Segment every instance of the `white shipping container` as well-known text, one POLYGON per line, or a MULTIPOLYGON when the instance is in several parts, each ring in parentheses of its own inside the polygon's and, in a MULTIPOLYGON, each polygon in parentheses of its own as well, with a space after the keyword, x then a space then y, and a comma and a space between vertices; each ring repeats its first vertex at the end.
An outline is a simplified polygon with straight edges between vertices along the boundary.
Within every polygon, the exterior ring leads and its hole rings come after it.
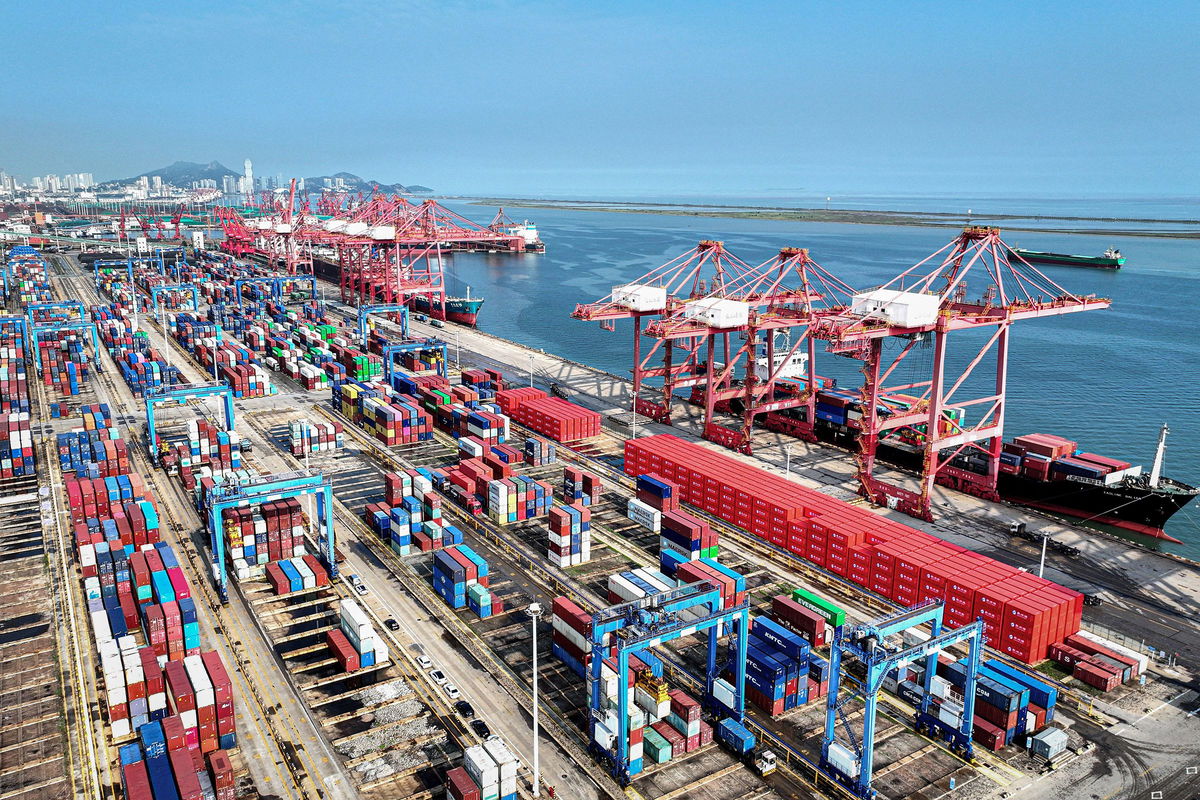
POLYGON ((484 743, 484 747, 499 767, 500 780, 503 781, 509 778, 514 778, 517 772, 518 763, 516 758, 500 737, 493 735, 484 743))
POLYGON ((828 759, 831 764, 846 776, 853 778, 858 776, 860 768, 859 760, 851 750, 838 742, 832 742, 828 749, 828 759))
POLYGON ((369 618, 354 599, 347 598, 342 600, 340 608, 340 618, 342 622, 342 627, 351 629, 361 637, 369 634, 373 627, 369 618))
POLYGON ((696 320, 707 326, 722 329, 747 325, 750 305, 748 303, 720 298, 705 298, 688 302, 684 306, 683 313, 685 317, 696 320))
POLYGON ((464 754, 463 765, 468 774, 479 788, 499 785, 499 767, 482 745, 476 745, 467 748, 464 754))
POLYGON ((614 287, 612 291, 613 303, 634 311, 657 311, 665 309, 667 302, 667 293, 664 287, 639 284, 628 284, 614 287))
POLYGON ((877 289, 854 295, 850 312, 865 317, 878 319, 888 324, 903 327, 920 327, 930 325, 936 321, 940 305, 940 298, 936 295, 885 289, 877 289))
POLYGON ((657 533, 661 530, 661 512, 649 505, 632 497, 627 503, 627 518, 657 533))

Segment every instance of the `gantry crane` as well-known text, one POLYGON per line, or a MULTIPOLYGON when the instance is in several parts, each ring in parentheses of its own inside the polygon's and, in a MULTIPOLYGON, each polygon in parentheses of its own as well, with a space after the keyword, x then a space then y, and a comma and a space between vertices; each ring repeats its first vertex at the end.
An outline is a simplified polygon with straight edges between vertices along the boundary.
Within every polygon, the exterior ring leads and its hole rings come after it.
POLYGON ((829 680, 821 755, 821 769, 862 798, 875 798, 872 786, 876 709, 884 678, 893 669, 915 663, 921 664, 923 690, 914 722, 918 730, 949 743, 955 751, 971 758, 976 679, 979 671, 984 639, 984 623, 977 621, 948 632, 942 629, 942 603, 929 602, 901 610, 869 623, 838 628, 830 653, 829 680), (968 644, 962 707, 956 725, 945 721, 933 707, 932 679, 936 673, 939 652, 963 642, 968 644), (911 646, 896 642, 894 637, 925 624, 931 625, 931 636, 919 644, 911 646), (846 710, 849 705, 860 700, 865 704, 861 737, 857 737, 850 726, 846 710), (850 679, 844 662, 853 658, 862 664, 865 674, 861 680, 850 679), (837 730, 839 720, 845 729, 849 747, 838 741, 837 730), (842 680, 852 680, 855 685, 849 692, 841 692, 842 680))
POLYGON ((679 304, 672 313, 652 322, 646 329, 647 335, 662 340, 687 341, 693 358, 703 343, 708 353, 701 363, 703 372, 673 383, 676 388, 691 386, 703 391, 703 437, 749 454, 752 427, 756 415, 805 406, 812 420, 817 386, 814 346, 808 327, 815 318, 844 309, 854 291, 811 259, 806 248, 784 248, 773 258, 736 279, 715 287, 707 296, 679 304), (744 421, 738 430, 716 423, 715 412, 729 410, 731 401, 737 401, 744 421), (805 388, 782 397, 775 396, 782 379, 804 376, 805 388), (776 334, 800 330, 779 352, 776 334), (718 367, 718 340, 725 348, 718 367), (730 345, 734 336, 742 341, 736 350, 730 345))
POLYGON ((703 370, 699 355, 704 337, 660 338, 646 355, 642 355, 643 324, 646 318, 670 315, 687 301, 721 292, 726 284, 735 284, 745 277, 753 274, 754 268, 728 252, 721 241, 703 240, 694 248, 629 283, 614 287, 610 294, 598 302, 577 305, 571 316, 575 319, 600 322, 603 330, 615 330, 615 320, 631 319, 633 323, 632 411, 669 425, 671 396, 675 389, 690 385, 703 370), (641 397, 646 379, 662 379, 658 400, 641 397), (663 367, 649 367, 661 350, 663 367), (676 363, 676 349, 683 352, 682 363, 676 363))
POLYGON ((600 610, 593 615, 591 638, 591 661, 588 682, 590 717, 589 729, 604 720, 607 711, 601 675, 604 661, 609 658, 616 664, 617 697, 613 746, 610 750, 592 736, 590 747, 591 751, 608 763, 615 778, 625 787, 630 783, 628 674, 630 656, 659 646, 668 641, 700 632, 706 633, 707 647, 704 703, 708 705, 718 673, 717 645, 718 629, 727 621, 736 640, 733 667, 734 706, 729 713, 739 722, 743 720, 749 613, 748 601, 722 608, 720 588, 713 583, 702 581, 600 610))
POLYGON ((931 521, 931 491, 936 481, 990 500, 997 500, 996 486, 1004 425, 1009 335, 1013 322, 1107 308, 1110 300, 1072 294, 1020 258, 1001 240, 998 228, 971 226, 942 248, 881 287, 855 295, 850 308, 815 319, 811 335, 826 343, 827 351, 861 361, 864 380, 860 393, 863 415, 853 423, 860 428, 856 461, 860 491, 871 501, 931 521), (919 450, 923 461, 919 493, 885 483, 873 474, 882 433, 908 427, 924 437, 919 450), (949 373, 946 356, 951 332, 971 330, 992 332, 963 368, 949 373), (933 339, 932 377, 891 386, 885 385, 915 348, 933 339), (964 401, 957 395, 990 351, 994 358, 994 390, 964 401), (988 459, 986 475, 950 465, 965 449, 981 453, 988 459), (921 392, 909 409, 881 415, 886 395, 901 392, 921 392), (950 407, 980 411, 973 425, 947 415, 950 407), (891 338, 905 343, 899 353, 884 363, 884 343, 891 338), (967 277, 978 278, 983 290, 979 299, 967 300, 967 277))

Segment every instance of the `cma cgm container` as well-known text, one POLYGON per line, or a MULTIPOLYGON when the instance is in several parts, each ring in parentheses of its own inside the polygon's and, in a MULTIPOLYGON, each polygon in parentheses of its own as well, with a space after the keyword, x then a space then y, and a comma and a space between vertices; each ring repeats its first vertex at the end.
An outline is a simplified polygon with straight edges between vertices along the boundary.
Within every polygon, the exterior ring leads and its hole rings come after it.
POLYGON ((981 616, 989 624, 989 645, 1029 664, 1046 658, 1048 647, 1079 630, 1083 595, 904 525, 827 496, 732 457, 668 434, 626 441, 624 471, 630 475, 654 474, 679 486, 683 500, 778 547, 905 606, 933 599, 944 602, 946 625, 957 628, 981 616))

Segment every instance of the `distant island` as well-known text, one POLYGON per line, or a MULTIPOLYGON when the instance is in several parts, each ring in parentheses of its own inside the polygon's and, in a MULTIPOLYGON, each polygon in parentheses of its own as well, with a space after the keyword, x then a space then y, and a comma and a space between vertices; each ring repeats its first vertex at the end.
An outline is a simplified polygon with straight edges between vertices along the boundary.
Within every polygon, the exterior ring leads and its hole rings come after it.
POLYGON ((1167 219, 999 214, 964 215, 960 212, 937 212, 829 209, 707 204, 663 203, 628 201, 602 201, 482 197, 459 198, 477 205, 499 205, 506 208, 563 209, 616 213, 633 213, 699 217, 748 219, 801 222, 884 225, 937 228, 960 228, 967 224, 998 225, 1008 231, 1046 233, 1102 235, 1189 239, 1200 238, 1200 220, 1171 220, 1167 219), (1032 219, 1053 224, 1045 227, 1005 224, 1009 220, 1027 221, 1032 219), (1123 226, 1154 225, 1171 225, 1166 229, 1135 227, 1093 227, 1086 223, 1123 226))

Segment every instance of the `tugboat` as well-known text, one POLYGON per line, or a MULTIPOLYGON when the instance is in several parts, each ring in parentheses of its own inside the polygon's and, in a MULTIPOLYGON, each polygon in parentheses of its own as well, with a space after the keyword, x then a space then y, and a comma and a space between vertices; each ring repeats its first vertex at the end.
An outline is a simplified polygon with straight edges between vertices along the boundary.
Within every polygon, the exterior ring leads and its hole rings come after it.
POLYGON ((1125 258, 1118 249, 1108 248, 1102 256, 1087 256, 1060 254, 1015 248, 1011 251, 1023 260, 1031 264, 1038 264, 1062 266, 1073 266, 1109 269, 1120 269, 1125 262, 1125 258))

